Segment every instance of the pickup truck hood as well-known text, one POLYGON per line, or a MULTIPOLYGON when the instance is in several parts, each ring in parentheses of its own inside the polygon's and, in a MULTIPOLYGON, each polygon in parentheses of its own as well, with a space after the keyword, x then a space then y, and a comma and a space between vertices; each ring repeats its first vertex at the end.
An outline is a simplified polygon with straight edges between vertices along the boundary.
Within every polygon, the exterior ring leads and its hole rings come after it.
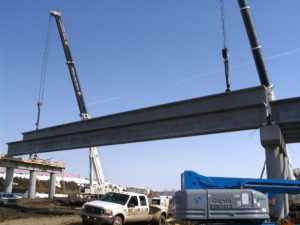
POLYGON ((107 202, 106 201, 94 200, 96 201, 92 201, 85 204, 91 206, 99 207, 107 209, 115 209, 125 207, 125 206, 115 203, 107 202))

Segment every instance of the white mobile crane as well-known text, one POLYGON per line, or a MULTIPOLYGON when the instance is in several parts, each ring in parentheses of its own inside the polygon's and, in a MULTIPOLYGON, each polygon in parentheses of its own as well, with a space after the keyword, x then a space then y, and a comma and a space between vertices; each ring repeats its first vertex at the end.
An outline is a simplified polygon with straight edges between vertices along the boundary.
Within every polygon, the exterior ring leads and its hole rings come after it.
MULTIPOLYGON (((121 186, 116 185, 106 182, 103 171, 98 154, 97 147, 89 147, 89 161, 90 165, 89 174, 89 178, 90 184, 86 185, 81 188, 81 194, 76 197, 82 199, 95 197, 103 195, 108 192, 112 191, 116 191, 118 192, 122 190, 121 186), (96 176, 97 184, 93 184, 93 168, 96 176)), ((80 116, 82 120, 86 120, 91 119, 87 111, 82 92, 78 78, 74 62, 72 57, 67 38, 66 33, 62 21, 61 17, 61 13, 55 11, 51 11, 49 14, 55 18, 59 33, 66 59, 66 63, 68 67, 70 74, 80 112, 80 116)))

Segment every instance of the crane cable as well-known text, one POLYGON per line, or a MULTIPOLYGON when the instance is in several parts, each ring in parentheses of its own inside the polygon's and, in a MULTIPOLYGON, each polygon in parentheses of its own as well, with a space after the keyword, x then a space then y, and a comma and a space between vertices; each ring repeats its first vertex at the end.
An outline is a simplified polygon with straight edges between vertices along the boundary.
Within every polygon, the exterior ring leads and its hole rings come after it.
POLYGON ((226 34, 225 19, 225 13, 224 4, 224 0, 220 0, 220 4, 221 18, 222 29, 223 45, 222 53, 224 65, 225 71, 226 88, 226 92, 229 92, 230 90, 229 73, 229 60, 228 62, 229 55, 229 51, 227 47, 227 38, 226 34))
POLYGON ((50 15, 48 23, 46 38, 45 46, 44 51, 42 69, 40 81, 39 92, 37 104, 38 110, 37 116, 37 120, 35 124, 36 126, 36 130, 40 129, 39 128, 40 117, 41 109, 43 105, 44 90, 45 86, 46 74, 49 51, 51 37, 52 25, 51 19, 52 21, 52 16, 50 15))

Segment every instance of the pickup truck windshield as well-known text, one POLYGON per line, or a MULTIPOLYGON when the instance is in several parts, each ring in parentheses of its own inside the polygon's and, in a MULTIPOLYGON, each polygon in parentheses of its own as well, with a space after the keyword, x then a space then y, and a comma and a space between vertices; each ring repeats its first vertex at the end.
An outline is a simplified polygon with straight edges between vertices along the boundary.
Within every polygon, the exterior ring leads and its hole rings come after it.
POLYGON ((99 199, 102 201, 103 201, 115 203, 123 205, 125 205, 129 197, 129 195, 117 193, 108 193, 106 194, 99 199))

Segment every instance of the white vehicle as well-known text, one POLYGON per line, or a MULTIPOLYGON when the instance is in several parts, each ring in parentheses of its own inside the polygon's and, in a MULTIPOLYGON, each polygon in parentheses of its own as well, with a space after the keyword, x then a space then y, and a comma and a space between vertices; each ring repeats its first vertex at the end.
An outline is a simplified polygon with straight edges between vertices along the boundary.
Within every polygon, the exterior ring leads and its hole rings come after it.
POLYGON ((147 196, 142 194, 127 192, 118 193, 116 192, 111 192, 106 194, 99 200, 97 200, 85 203, 81 212, 81 215, 83 224, 94 224, 105 223, 113 225, 121 225, 130 222, 130 223, 137 222, 152 222, 158 225, 166 224, 167 212, 166 207, 162 207, 159 205, 155 205, 149 204, 149 200, 147 196))
POLYGON ((0 192, 0 206, 17 206, 18 204, 19 198, 15 195, 11 193, 0 192))
POLYGON ((151 201, 150 205, 158 205, 162 208, 167 211, 167 213, 168 217, 172 217, 173 211, 173 196, 160 196, 158 197, 153 197, 150 199, 151 201))

